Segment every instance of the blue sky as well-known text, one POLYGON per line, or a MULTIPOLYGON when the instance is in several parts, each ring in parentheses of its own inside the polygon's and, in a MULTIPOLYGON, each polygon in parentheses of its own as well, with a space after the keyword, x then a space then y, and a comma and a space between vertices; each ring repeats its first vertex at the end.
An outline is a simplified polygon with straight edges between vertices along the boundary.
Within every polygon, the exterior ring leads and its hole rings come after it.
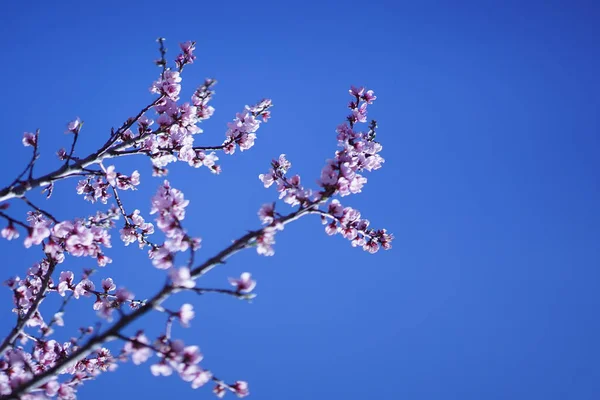
MULTIPOLYGON (((148 88, 159 72, 151 63, 157 56, 155 38, 165 36, 173 58, 179 41, 196 40, 198 60, 183 76, 185 97, 207 76, 218 79, 215 116, 203 125, 202 144, 221 144, 228 121, 244 106, 268 96, 274 100, 273 119, 259 130, 256 146, 246 153, 221 158, 221 176, 181 165, 173 168, 169 180, 191 200, 186 223, 188 230, 204 239, 199 258, 208 258, 232 239, 259 225, 256 213, 262 203, 274 200, 276 192, 263 189, 256 176, 267 171, 271 159, 285 152, 305 182, 314 182, 326 158, 335 152, 335 127, 345 118, 350 84, 368 86, 379 96, 369 114, 379 122, 378 138, 383 144, 384 168, 371 174, 364 192, 343 201, 361 210, 374 226, 385 227, 396 236, 393 250, 373 256, 351 247, 345 239, 327 236, 318 220, 307 218, 286 228, 277 238, 275 257, 263 258, 248 250, 206 277, 205 286, 226 286, 226 278, 248 270, 258 279, 258 298, 251 304, 216 296, 182 298, 194 301, 198 315, 191 328, 174 332, 187 342, 199 344, 205 356, 203 365, 228 381, 249 380, 253 399, 322 399, 596 399, 600 393, 598 298, 600 287, 599 95, 598 6, 586 1, 370 2, 159 2, 153 0, 142 2, 32 2, 4 5, 0 19, 2 35, 3 137, 0 160, 4 186, 21 170, 30 153, 20 143, 23 132, 40 128, 43 153, 37 171, 57 167, 53 152, 68 143, 64 125, 77 115, 86 121, 78 154, 86 154, 104 141, 110 129, 134 114, 151 99, 148 88)), ((172 398, 213 398, 208 388, 194 391, 178 378, 153 378, 148 366, 125 365, 80 389, 81 399, 172 398)), ((101 272, 146 297, 163 283, 163 273, 154 269, 142 252, 121 246, 114 232, 113 264, 101 272)), ((61 184, 47 205, 61 220, 87 215, 97 209, 75 195, 75 180, 61 184)), ((118 163, 124 171, 136 168, 143 174, 140 190, 123 201, 148 213, 149 198, 161 181, 150 177, 150 161, 140 158, 118 163)), ((41 256, 17 243, 0 242, 5 277, 23 271, 41 256)), ((66 316, 66 324, 76 326, 95 317, 90 305, 80 300, 66 316)), ((8 332, 12 320, 9 290, 0 291, 0 329, 8 332)), ((157 314, 137 325, 158 333, 164 318, 157 314)), ((67 266, 76 270, 94 265, 90 260, 76 259, 67 266)), ((22 205, 14 204, 10 211, 24 212, 22 205)))

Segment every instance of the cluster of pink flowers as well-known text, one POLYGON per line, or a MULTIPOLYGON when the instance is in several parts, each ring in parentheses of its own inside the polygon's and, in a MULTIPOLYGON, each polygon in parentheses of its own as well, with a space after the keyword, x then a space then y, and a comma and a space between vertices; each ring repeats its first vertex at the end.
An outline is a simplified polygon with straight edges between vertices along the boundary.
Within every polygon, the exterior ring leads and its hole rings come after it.
POLYGON ((179 100, 179 96, 181 89, 181 84, 182 79, 179 71, 175 71, 170 69, 166 69, 161 75, 157 81, 153 83, 150 89, 152 93, 163 95, 174 101, 179 100))
POLYGON ((129 176, 116 172, 115 167, 111 165, 105 170, 104 176, 91 176, 84 180, 80 180, 76 188, 78 194, 84 195, 84 199, 93 203, 99 201, 105 204, 111 196, 108 192, 110 186, 122 190, 132 190, 140 184, 140 175, 138 171, 135 171, 129 176))
POLYGON ((237 381, 233 384, 228 385, 216 379, 210 371, 204 369, 198 365, 204 359, 197 345, 186 346, 183 341, 178 339, 174 340, 165 335, 158 337, 152 344, 142 331, 138 331, 135 336, 128 338, 121 352, 121 357, 131 357, 133 363, 139 365, 145 362, 154 355, 158 356, 161 360, 151 366, 151 373, 155 376, 169 376, 176 372, 184 381, 190 382, 193 389, 203 386, 212 380, 216 380, 217 383, 213 391, 219 398, 223 397, 228 389, 241 398, 249 395, 248 383, 244 381, 237 381))
POLYGON ((247 396, 250 394, 249 389, 248 383, 244 381, 237 381, 231 385, 226 385, 222 383, 217 383, 213 391, 218 398, 223 398, 226 393, 227 389, 228 389, 237 395, 237 397, 242 398, 247 396))
POLYGON ((8 240, 10 240, 17 239, 20 235, 18 231, 15 227, 12 221, 9 221, 8 225, 0 231, 0 235, 4 238, 8 240))
POLYGON ((166 98, 156 105, 155 109, 159 115, 157 122, 160 126, 155 134, 147 135, 141 145, 141 149, 149 155, 155 168, 160 171, 168 164, 179 160, 197 168, 204 165, 215 173, 219 172, 215 163, 218 159, 214 152, 207 154, 200 150, 194 150, 194 135, 203 132, 197 125, 200 121, 209 117, 204 109, 199 109, 195 104, 185 103, 179 106, 172 99, 166 98))
POLYGON ((339 233, 345 238, 351 241, 353 248, 358 246, 371 253, 377 252, 381 246, 383 249, 387 250, 391 248, 391 242, 393 239, 393 235, 387 233, 386 229, 369 229, 369 220, 360 218, 361 216, 359 211, 350 207, 343 207, 336 198, 329 203, 327 214, 322 216, 322 220, 325 225, 327 234, 332 235, 339 233), (329 223, 327 217, 333 218, 329 223))
MULTIPOLYGON (((292 165, 283 153, 277 160, 272 160, 270 172, 263 174, 258 177, 266 188, 276 184, 280 199, 292 206, 298 205, 307 209, 320 204, 335 195, 346 196, 350 194, 360 193, 367 180, 360 172, 378 170, 385 160, 378 154, 383 148, 375 139, 376 122, 372 121, 367 132, 356 131, 355 124, 367 121, 367 106, 377 99, 372 90, 353 87, 349 91, 354 100, 349 103, 351 113, 347 118, 347 122, 337 128, 338 145, 342 149, 335 152, 335 159, 328 160, 317 183, 323 189, 316 193, 303 187, 299 175, 285 176, 292 165)), ((359 246, 373 254, 381 248, 390 249, 393 235, 387 233, 385 229, 377 230, 368 228, 370 221, 360 218, 360 212, 349 207, 343 208, 337 199, 333 199, 328 206, 330 211, 321 214, 326 225, 326 232, 331 235, 339 233, 351 241, 353 247, 359 246), (333 218, 330 223, 326 223, 326 217, 333 218)), ((256 244, 259 254, 272 255, 273 249, 275 227, 282 227, 274 210, 274 203, 262 205, 258 213, 262 223, 273 229, 265 229, 265 233, 256 244)))
POLYGON ((108 199, 112 196, 108 193, 109 183, 104 181, 102 177, 97 176, 95 177, 89 177, 84 180, 80 180, 76 188, 78 194, 84 195, 84 199, 93 203, 99 201, 106 205, 108 199))
POLYGON ((166 179, 163 184, 159 188, 156 194, 152 199, 152 206, 150 214, 158 214, 156 220, 158 228, 164 233, 167 239, 162 246, 158 246, 151 249, 149 254, 152 259, 153 264, 160 269, 168 269, 172 267, 174 258, 173 253, 186 251, 191 248, 194 251, 200 247, 201 239, 190 237, 182 227, 181 222, 185 217, 185 209, 189 202, 184 197, 182 192, 177 189, 171 187, 169 182, 166 179))
POLYGON ((111 164, 106 170, 106 178, 108 182, 111 186, 115 187, 121 190, 125 190, 132 189, 140 184, 140 175, 137 170, 132 173, 130 177, 122 174, 115 171, 115 166, 111 164))
POLYGON ((53 226, 48 241, 44 247, 44 250, 55 262, 60 263, 64 260, 64 251, 76 257, 88 256, 97 259, 98 266, 104 266, 108 263, 113 262, 110 258, 103 254, 100 246, 111 248, 110 236, 108 232, 104 227, 86 223, 80 219, 74 222, 68 221, 61 222, 53 226))
POLYGON ((245 380, 227 384, 199 365, 203 358, 198 347, 170 337, 173 321, 187 328, 195 315, 193 304, 186 303, 176 310, 164 308, 162 301, 180 291, 224 294, 247 300, 253 299, 256 282, 249 271, 228 280, 233 289, 196 288, 196 279, 239 250, 255 246, 259 255, 274 255, 275 235, 288 223, 307 214, 320 214, 328 234, 341 234, 354 245, 374 254, 379 248, 390 249, 393 236, 384 229, 372 229, 356 209, 344 206, 333 196, 360 193, 367 179, 361 174, 381 168, 384 159, 378 154, 383 148, 375 139, 376 122, 372 120, 366 132, 358 131, 357 124, 367 122, 367 108, 376 98, 371 90, 351 87, 348 120, 337 128, 338 150, 322 170, 317 190, 303 187, 300 175, 286 176, 292 165, 283 153, 272 162, 270 170, 258 177, 266 188, 275 184, 280 200, 297 209, 286 216, 276 211, 276 202, 264 204, 257 212, 262 228, 247 233, 222 251, 198 266, 194 265, 195 253, 200 247, 201 239, 189 235, 182 225, 189 202, 182 192, 165 180, 151 200, 150 215, 156 214, 155 224, 146 221, 139 209, 127 212, 119 191, 134 190, 140 183, 140 174, 137 170, 128 175, 120 173, 114 165, 104 166, 102 160, 137 154, 149 156, 155 176, 166 175, 168 164, 179 160, 197 168, 204 166, 217 175, 221 172, 216 151, 232 154, 250 149, 254 144, 258 128, 270 118, 271 100, 265 99, 252 106, 247 106, 228 124, 224 143, 214 146, 197 146, 194 141, 202 131, 198 124, 214 115, 214 108, 210 105, 216 81, 208 79, 194 92, 190 101, 179 105, 183 68, 194 61, 195 42, 182 43, 173 69, 166 67, 164 43, 160 38, 161 59, 157 63, 163 71, 149 89, 159 97, 119 128, 113 129, 106 144, 87 157, 74 156, 83 123, 79 117, 68 123, 66 132, 73 140, 69 151, 61 148, 56 155, 64 162, 60 169, 37 180, 33 178, 33 167, 38 155, 38 132, 23 134, 23 146, 33 147, 32 160, 26 169, 4 192, 23 186, 8 198, 20 197, 30 208, 26 223, 7 215, 8 202, 0 204, 0 217, 8 221, 0 235, 9 240, 19 238, 19 229, 26 231, 24 247, 39 245, 46 257, 29 269, 23 279, 17 276, 5 283, 13 291, 14 311, 18 317, 16 327, 0 345, 0 395, 28 400, 53 398, 73 400, 79 386, 103 372, 115 370, 118 361, 132 360, 137 366, 155 355, 160 359, 149 368, 154 376, 177 374, 194 388, 215 381, 214 394, 220 398, 228 391, 242 398, 250 393, 245 380), (136 300, 131 292, 109 277, 93 282, 93 270, 84 269, 79 278, 73 271, 56 269, 68 256, 93 258, 101 268, 112 262, 103 249, 112 247, 110 231, 121 216, 124 221, 118 233, 125 246, 137 242, 140 248, 149 247, 148 254, 155 268, 166 269, 168 278, 162 290, 148 300, 136 300), (30 202, 22 193, 42 185, 50 198, 55 182, 71 176, 84 176, 77 185, 77 193, 92 203, 106 203, 113 197, 117 205, 88 218, 62 221, 30 202), (116 314, 120 320, 102 333, 99 328, 79 328, 79 336, 61 344, 50 338, 54 326, 63 326, 65 308, 71 299, 88 299, 99 317, 111 322, 116 314), (166 332, 152 342, 141 330, 133 337, 124 336, 121 330, 150 309, 167 315, 166 332), (61 307, 45 320, 40 310, 41 302, 52 292, 61 302, 61 307), (102 344, 115 337, 126 342, 116 358, 102 344), (175 256, 190 251, 187 265, 175 267, 175 256), (151 242, 156 226, 165 237, 162 245, 151 242), (150 110, 157 112, 154 120, 145 115, 150 110), (61 373, 50 376, 54 367, 61 373))
POLYGON ((184 66, 188 64, 192 64, 196 57, 193 53, 195 49, 195 42, 191 41, 186 41, 188 42, 180 43, 180 47, 182 51, 176 58, 175 63, 180 71, 184 66))
POLYGON ((373 91, 352 87, 349 92, 355 99, 348 104, 352 112, 347 118, 347 122, 337 127, 338 146, 342 148, 335 153, 335 158, 327 161, 326 165, 322 170, 319 185, 332 194, 339 193, 342 197, 351 194, 360 193, 363 186, 368 180, 358 172, 376 170, 380 168, 385 160, 378 154, 382 149, 382 145, 375 141, 375 134, 376 122, 372 121, 367 132, 355 131, 355 123, 366 122, 367 106, 377 98, 373 95, 373 91))
POLYGON ((123 287, 118 288, 114 283, 112 278, 103 279, 101 283, 102 291, 97 291, 94 283, 87 274, 75 285, 74 274, 72 271, 61 271, 58 285, 54 286, 50 285, 50 289, 57 291, 58 294, 64 297, 68 291, 72 291, 74 299, 78 299, 83 296, 86 297, 95 296, 96 300, 92 308, 97 311, 99 316, 106 319, 111 320, 113 310, 120 309, 123 304, 128 303, 132 309, 138 306, 143 302, 133 300, 133 294, 123 287))
POLYGON ((140 215, 140 211, 136 209, 132 214, 125 216, 127 217, 125 226, 120 231, 121 239, 126 246, 137 241, 139 245, 141 249, 148 244, 147 236, 154 233, 154 225, 151 223, 145 222, 144 218, 140 215))
MULTIPOLYGON (((68 342, 60 343, 54 340, 35 340, 31 352, 26 351, 22 346, 16 346, 5 353, 4 357, 0 362, 0 395, 11 395, 12 389, 29 380, 36 374, 42 373, 68 357, 77 347, 77 338, 68 342)), ((91 355, 69 367, 65 368, 63 373, 71 375, 71 378, 61 382, 55 377, 40 387, 36 392, 21 398, 29 400, 56 397, 60 400, 75 400, 78 386, 106 371, 112 371, 117 367, 116 360, 107 348, 102 348, 95 351, 91 355)))
POLYGON ((305 206, 309 204, 313 195, 312 190, 304 188, 301 184, 301 179, 299 175, 295 175, 290 178, 286 176, 287 171, 291 168, 291 163, 286 158, 285 154, 281 154, 277 160, 272 160, 271 169, 267 174, 260 174, 259 178, 267 189, 268 188, 275 183, 277 186, 277 191, 280 193, 279 198, 284 200, 284 202, 292 206, 299 205, 305 206))
POLYGON ((246 106, 242 113, 237 113, 236 117, 232 122, 228 123, 228 130, 226 133, 227 138, 223 144, 225 154, 235 154, 236 145, 240 147, 240 151, 248 150, 253 146, 256 138, 256 132, 260 126, 261 122, 257 117, 260 115, 265 123, 271 115, 268 109, 273 105, 270 99, 265 99, 253 106, 246 106))
MULTIPOLYGON (((23 280, 18 276, 9 279, 5 283, 13 292, 13 300, 15 307, 13 311, 20 315, 24 315, 28 313, 35 300, 43 286, 43 281, 46 277, 50 268, 50 264, 47 260, 43 260, 27 270, 27 274, 23 280)), ((35 317, 38 319, 39 315, 35 317)))
POLYGON ((41 212, 37 211, 29 211, 27 219, 30 224, 30 228, 28 228, 28 235, 25 239, 24 244, 27 249, 33 245, 39 245, 45 239, 50 235, 50 227, 51 223, 41 212))

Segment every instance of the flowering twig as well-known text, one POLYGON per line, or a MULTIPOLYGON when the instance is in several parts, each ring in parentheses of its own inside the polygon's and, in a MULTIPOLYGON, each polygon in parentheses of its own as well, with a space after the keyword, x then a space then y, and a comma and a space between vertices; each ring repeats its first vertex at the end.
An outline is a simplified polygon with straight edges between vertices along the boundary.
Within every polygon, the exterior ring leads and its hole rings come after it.
POLYGON ((48 257, 48 269, 45 273, 42 279, 41 286, 32 304, 24 315, 19 315, 15 326, 0 344, 0 357, 7 350, 20 335, 26 324, 34 314, 38 311, 41 301, 45 298, 48 288, 52 273, 54 272, 56 265, 52 258, 48 257))

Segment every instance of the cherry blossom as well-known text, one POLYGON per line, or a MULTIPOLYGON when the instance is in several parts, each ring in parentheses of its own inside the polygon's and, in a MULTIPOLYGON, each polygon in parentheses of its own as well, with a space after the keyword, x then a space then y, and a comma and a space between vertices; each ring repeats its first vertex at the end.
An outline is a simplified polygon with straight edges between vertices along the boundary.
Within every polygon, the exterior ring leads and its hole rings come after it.
POLYGON ((18 231, 11 222, 10 222, 8 226, 2 229, 0 233, 1 236, 6 239, 9 240, 17 239, 20 235, 18 231))
POLYGON ((175 287, 186 288, 192 288, 195 286, 195 282, 191 277, 189 268, 185 267, 179 268, 174 268, 169 271, 169 277, 171 278, 172 282, 175 287))
POLYGON ((232 286, 236 287, 236 290, 241 293, 249 293, 254 289, 256 285, 256 281, 251 279, 251 274, 247 272, 241 273, 240 279, 230 278, 229 277, 229 281, 232 286))
POLYGON ((384 229, 377 229, 355 208, 343 205, 338 198, 361 193, 367 182, 365 175, 383 167, 382 146, 376 139, 376 121, 367 122, 369 107, 376 99, 374 92, 363 87, 350 87, 349 115, 335 130, 338 148, 322 169, 315 187, 309 187, 311 181, 289 173, 292 165, 284 153, 272 161, 269 170, 258 176, 263 186, 276 188, 277 196, 291 211, 286 213, 273 201, 263 204, 258 211, 260 227, 246 232, 215 254, 205 254, 200 247, 202 241, 191 229, 211 229, 185 225, 189 202, 183 193, 164 180, 150 200, 149 208, 129 208, 126 191, 140 188, 143 169, 124 172, 118 158, 131 155, 146 158, 153 176, 165 176, 171 163, 182 162, 194 168, 206 167, 213 174, 221 174, 220 152, 230 155, 248 150, 255 145, 259 127, 271 118, 272 100, 265 99, 244 108, 227 125, 224 141, 219 140, 210 145, 210 134, 205 134, 200 124, 214 115, 215 79, 206 79, 187 100, 181 98, 184 67, 195 62, 195 42, 183 42, 171 68, 168 63, 163 39, 159 39, 161 57, 157 62, 161 72, 149 90, 156 95, 150 104, 112 129, 103 146, 86 156, 75 151, 83 121, 78 117, 68 123, 66 133, 70 135, 71 145, 56 152, 61 164, 55 171, 41 173, 33 168, 39 155, 38 131, 23 134, 23 146, 33 147, 33 155, 24 172, 0 193, 0 217, 6 221, 0 236, 10 241, 24 235, 24 246, 40 252, 44 257, 20 275, 8 279, 5 284, 12 293, 13 309, 18 318, 9 335, 0 342, 0 397, 34 399, 58 398, 62 400, 75 399, 81 385, 129 360, 137 366, 155 357, 149 371, 156 376, 176 375, 196 389, 213 380, 215 396, 223 397, 228 390, 239 397, 249 396, 248 383, 240 380, 229 383, 217 378, 205 366, 199 346, 174 338, 180 326, 188 328, 195 315, 195 305, 187 302, 174 310, 164 301, 184 291, 198 294, 217 293, 250 300, 257 283, 248 271, 228 280, 233 289, 196 287, 196 281, 238 252, 251 247, 260 255, 274 255, 275 236, 287 225, 304 216, 316 214, 323 222, 327 234, 340 236, 369 253, 390 249, 393 236, 384 229), (111 267, 91 270, 85 258, 66 270, 58 267, 70 257, 91 257, 100 268, 111 263, 111 237, 118 234, 124 246, 137 242, 156 268, 165 270, 165 282, 158 292, 139 298, 111 277, 111 267), (31 191, 39 188, 49 197, 61 181, 77 176, 76 192, 94 207, 111 202, 110 208, 82 218, 62 219, 41 207, 31 191), (78 328, 70 340, 58 341, 53 328, 68 329, 64 317, 73 301, 83 302, 101 318, 101 324, 78 328), (166 319, 164 332, 152 340, 140 329, 133 337, 123 332, 149 312, 162 313, 166 319), (22 201, 28 209, 25 221, 9 207, 12 201, 22 201), (115 339, 125 342, 119 354, 114 357, 105 345, 115 339), (146 221, 143 215, 146 211, 155 216, 154 224, 146 221), (53 302, 44 300, 54 296, 59 305, 52 308, 53 302))
POLYGON ((27 132, 25 132, 23 136, 22 142, 25 147, 32 146, 30 147, 35 147, 37 144, 37 135, 33 133, 27 132))
POLYGON ((194 318, 195 314, 193 310, 193 306, 191 304, 187 303, 181 306, 178 316, 180 320, 182 326, 187 327, 189 326, 189 322, 194 318))

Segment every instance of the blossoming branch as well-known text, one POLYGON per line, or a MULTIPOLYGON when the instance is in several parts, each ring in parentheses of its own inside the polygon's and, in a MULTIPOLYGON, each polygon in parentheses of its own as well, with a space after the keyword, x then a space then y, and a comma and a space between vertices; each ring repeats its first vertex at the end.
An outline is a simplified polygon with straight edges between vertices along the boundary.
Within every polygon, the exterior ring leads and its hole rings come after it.
POLYGON ((247 381, 224 381, 202 364, 203 358, 197 345, 189 345, 176 337, 174 323, 186 329, 195 316, 193 304, 185 303, 175 310, 163 306, 165 300, 181 292, 222 294, 246 300, 253 299, 256 282, 249 272, 228 279, 229 285, 218 289, 198 286, 201 277, 241 250, 254 247, 259 255, 274 255, 275 236, 287 225, 307 215, 318 215, 329 235, 340 234, 352 244, 371 253, 390 248, 393 236, 384 229, 374 229, 358 210, 343 206, 338 198, 360 193, 367 180, 363 174, 382 168, 381 144, 376 141, 376 121, 367 122, 368 107, 377 99, 373 91, 354 87, 350 89, 349 116, 336 130, 338 149, 325 164, 315 187, 305 187, 299 175, 290 175, 291 163, 283 154, 271 162, 269 169, 258 177, 266 189, 275 185, 280 200, 291 208, 283 212, 277 201, 265 204, 257 211, 262 227, 247 232, 217 253, 198 263, 202 239, 189 232, 184 223, 189 204, 183 193, 164 180, 150 201, 150 207, 130 207, 121 200, 120 192, 136 189, 142 182, 139 171, 118 171, 111 159, 136 155, 150 158, 153 176, 166 176, 170 163, 183 162, 195 168, 204 167, 215 175, 221 172, 218 154, 234 155, 237 149, 244 152, 254 146, 259 128, 270 118, 271 100, 265 99, 245 108, 228 124, 223 141, 211 146, 196 145, 195 138, 204 131, 198 125, 213 115, 212 99, 216 80, 208 79, 198 87, 187 103, 180 100, 183 69, 195 61, 195 42, 182 43, 172 68, 168 66, 163 38, 159 40, 161 58, 155 62, 162 70, 149 90, 157 96, 152 102, 111 132, 103 145, 90 155, 78 156, 77 145, 80 136, 85 134, 84 121, 77 118, 68 123, 65 134, 72 136, 71 147, 57 149, 58 169, 41 174, 34 169, 41 150, 38 145, 40 132, 25 132, 22 144, 32 149, 32 155, 24 169, 9 185, 0 190, 0 216, 6 223, 0 233, 7 240, 23 239, 23 246, 40 253, 40 260, 22 275, 9 278, 5 283, 13 294, 14 325, 0 342, 0 399, 75 399, 78 387, 129 360, 138 365, 153 359, 150 370, 154 376, 177 374, 195 389, 213 381, 215 395, 222 398, 228 391, 242 398, 250 393, 247 381), (114 278, 94 279, 94 270, 71 271, 59 268, 67 257, 90 257, 102 268, 117 262, 109 255, 115 234, 125 246, 135 243, 147 253, 152 266, 165 271, 165 283, 159 291, 149 296, 138 297, 114 278), (58 183, 76 177, 75 191, 86 201, 100 205, 95 215, 61 221, 44 207, 34 203, 28 193, 39 188, 50 198, 58 183), (110 323, 104 330, 92 326, 73 329, 73 338, 67 342, 54 339, 54 328, 65 326, 65 314, 71 301, 88 301, 99 318, 110 323), (123 331, 151 311, 165 315, 164 332, 150 339, 141 326, 134 336, 126 336, 123 331), (9 205, 17 200, 30 208, 25 217, 11 213, 9 205), (57 310, 41 310, 42 300, 53 296, 61 301, 57 310), (121 345, 111 350, 107 346, 110 341, 120 341, 121 345), (174 257, 177 253, 188 257, 185 263, 174 257), (154 222, 147 222, 149 215, 154 216, 154 222))

